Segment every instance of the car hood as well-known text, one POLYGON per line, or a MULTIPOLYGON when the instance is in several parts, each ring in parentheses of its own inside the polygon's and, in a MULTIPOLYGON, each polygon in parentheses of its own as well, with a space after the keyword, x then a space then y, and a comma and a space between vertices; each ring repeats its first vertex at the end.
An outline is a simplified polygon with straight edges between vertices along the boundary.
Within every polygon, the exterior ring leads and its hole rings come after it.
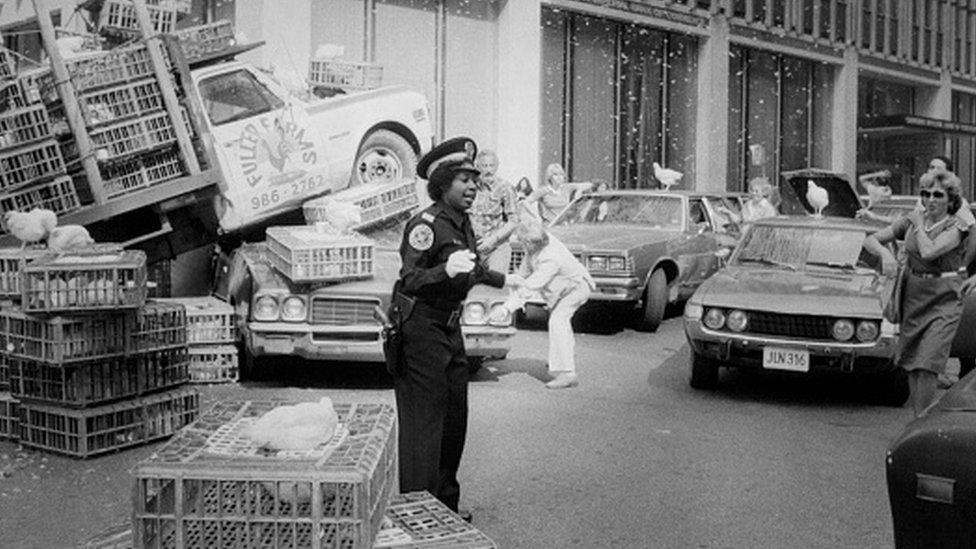
POLYGON ((633 225, 611 225, 577 224, 573 225, 550 226, 548 230, 568 247, 579 250, 624 250, 643 246, 650 243, 663 242, 673 239, 680 233, 673 230, 663 230, 633 225))
POLYGON ((705 281, 695 294, 703 305, 755 310, 760 302, 764 311, 791 314, 827 314, 839 316, 880 316, 882 280, 877 275, 869 274, 840 275, 785 271, 781 269, 767 269, 726 267, 705 281))

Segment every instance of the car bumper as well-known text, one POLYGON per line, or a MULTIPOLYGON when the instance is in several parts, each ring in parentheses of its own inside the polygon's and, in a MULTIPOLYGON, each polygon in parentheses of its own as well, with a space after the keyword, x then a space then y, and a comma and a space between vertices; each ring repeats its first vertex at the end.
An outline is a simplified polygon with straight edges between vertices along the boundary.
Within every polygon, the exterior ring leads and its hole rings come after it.
POLYGON ((746 369, 763 369, 763 349, 768 346, 792 350, 806 350, 810 356, 809 373, 834 373, 877 374, 892 370, 896 343, 895 337, 883 335, 873 343, 846 343, 748 335, 734 335, 707 329, 700 321, 684 319, 684 326, 687 339, 694 352, 700 356, 718 361, 724 366, 746 369))
MULTIPOLYGON (((297 356, 311 360, 330 360, 360 362, 382 362, 384 358, 380 328, 375 326, 342 327, 316 327, 305 324, 273 323, 249 323, 247 333, 247 345, 254 356, 297 356)), ((499 358, 505 357, 511 348, 511 339, 516 333, 515 327, 464 326, 462 330, 467 354, 474 357, 499 358)))
POLYGON ((635 277, 620 278, 598 277, 593 277, 597 289, 591 293, 590 301, 629 302, 636 302, 640 300, 642 296, 643 285, 641 280, 635 277))

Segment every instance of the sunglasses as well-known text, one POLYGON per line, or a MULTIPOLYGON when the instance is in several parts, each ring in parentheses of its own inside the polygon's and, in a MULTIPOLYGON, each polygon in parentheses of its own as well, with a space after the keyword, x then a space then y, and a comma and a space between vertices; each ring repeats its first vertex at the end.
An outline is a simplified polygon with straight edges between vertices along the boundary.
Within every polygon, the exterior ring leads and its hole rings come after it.
POLYGON ((942 199, 946 197, 946 193, 943 191, 935 190, 937 191, 921 190, 919 194, 921 198, 926 199, 942 199))

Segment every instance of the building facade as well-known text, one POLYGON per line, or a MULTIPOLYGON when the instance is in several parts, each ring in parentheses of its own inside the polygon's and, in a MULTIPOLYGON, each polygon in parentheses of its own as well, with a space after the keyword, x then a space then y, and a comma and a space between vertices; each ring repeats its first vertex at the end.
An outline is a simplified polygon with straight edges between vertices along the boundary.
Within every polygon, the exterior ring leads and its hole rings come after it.
MULTIPOLYGON (((403 84, 422 90, 430 101, 439 137, 467 134, 500 154, 502 175, 513 180, 526 175, 535 183, 551 161, 563 164, 574 181, 604 180, 623 188, 653 187, 652 162, 684 172, 683 187, 716 190, 744 190, 749 180, 760 175, 774 180, 784 171, 815 166, 851 176, 888 169, 896 192, 913 193, 931 155, 951 155, 970 198, 976 173, 976 6, 968 0, 287 0, 194 0, 193 12, 182 25, 231 18, 246 39, 266 42, 250 59, 286 77, 304 74, 309 60, 322 43, 342 46, 345 59, 381 63, 384 84, 403 84)), ((0 10, 0 33, 7 39, 25 15, 0 10)), ((61 20, 70 21, 75 1, 45 0, 61 9, 61 20)), ((29 1, 14 9, 31 10, 29 1)))

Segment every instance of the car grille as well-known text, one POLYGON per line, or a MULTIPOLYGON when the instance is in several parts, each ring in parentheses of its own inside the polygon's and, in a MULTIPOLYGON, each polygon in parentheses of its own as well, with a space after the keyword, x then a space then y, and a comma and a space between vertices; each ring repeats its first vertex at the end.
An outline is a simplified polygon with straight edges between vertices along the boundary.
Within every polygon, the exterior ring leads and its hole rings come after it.
POLYGON ((362 324, 374 324, 378 323, 374 316, 374 308, 380 305, 379 300, 355 299, 313 298, 311 310, 311 323, 318 325, 343 326, 362 324))
POLYGON ((749 322, 748 332, 756 334, 812 339, 833 340, 832 327, 835 320, 831 317, 801 316, 750 311, 748 314, 749 322))

